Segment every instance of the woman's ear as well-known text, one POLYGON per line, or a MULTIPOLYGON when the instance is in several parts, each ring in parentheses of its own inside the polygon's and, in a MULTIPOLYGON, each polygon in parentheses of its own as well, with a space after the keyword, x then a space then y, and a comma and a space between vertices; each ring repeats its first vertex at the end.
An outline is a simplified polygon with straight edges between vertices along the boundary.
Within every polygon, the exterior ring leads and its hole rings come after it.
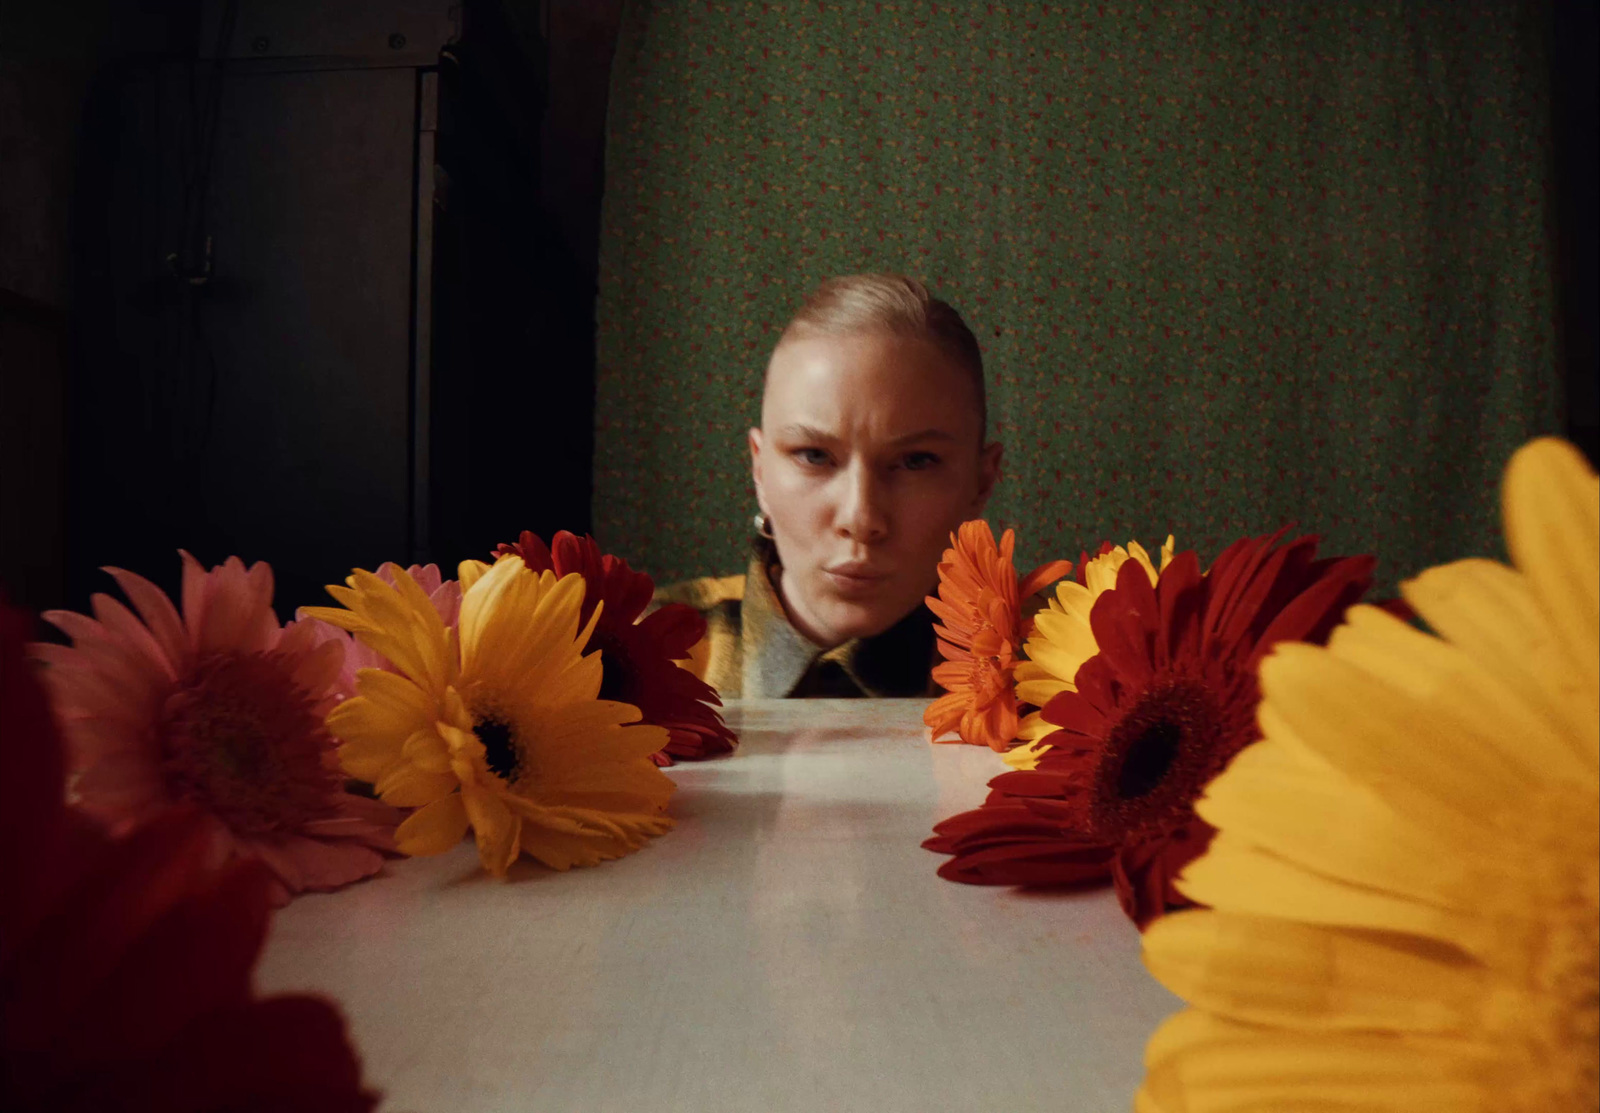
POLYGON ((762 430, 758 427, 753 427, 748 430, 747 438, 751 457, 751 473, 757 502, 762 511, 766 513, 762 480, 762 458, 761 453, 763 445, 762 430))
POLYGON ((1003 453, 1003 445, 999 442, 992 442, 981 448, 978 460, 979 480, 978 491, 974 501, 974 518, 979 517, 1001 474, 1001 465, 1003 453))

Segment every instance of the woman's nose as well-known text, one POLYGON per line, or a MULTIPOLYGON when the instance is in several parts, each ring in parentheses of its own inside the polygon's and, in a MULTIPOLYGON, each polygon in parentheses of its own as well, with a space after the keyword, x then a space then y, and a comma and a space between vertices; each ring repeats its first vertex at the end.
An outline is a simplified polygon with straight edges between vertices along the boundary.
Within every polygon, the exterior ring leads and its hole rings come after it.
POLYGON ((881 483, 870 468, 853 463, 842 472, 843 487, 835 525, 840 535, 861 543, 877 542, 887 535, 888 525, 884 494, 881 483))

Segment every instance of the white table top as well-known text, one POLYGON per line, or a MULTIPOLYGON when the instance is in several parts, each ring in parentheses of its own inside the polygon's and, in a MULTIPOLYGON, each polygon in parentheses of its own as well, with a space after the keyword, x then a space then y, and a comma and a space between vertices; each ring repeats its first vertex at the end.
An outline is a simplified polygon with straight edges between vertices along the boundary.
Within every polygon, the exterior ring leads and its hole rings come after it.
POLYGON ((987 778, 1005 770, 993 753, 975 747, 926 744, 919 719, 925 701, 735 701, 726 712, 743 745, 732 758, 673 767, 675 829, 626 859, 561 874, 520 862, 503 883, 481 873, 471 841, 438 858, 393 861, 379 876, 338 893, 303 895, 277 915, 257 976, 262 992, 313 990, 334 996, 348 1015, 369 1083, 385 1091, 388 1113, 733 1111, 906 1113, 1130 1110, 1146 1038, 1178 1004, 1140 965, 1138 936, 1109 893, 1040 894, 946 882, 934 873, 944 858, 919 847, 936 821, 982 802, 987 778))

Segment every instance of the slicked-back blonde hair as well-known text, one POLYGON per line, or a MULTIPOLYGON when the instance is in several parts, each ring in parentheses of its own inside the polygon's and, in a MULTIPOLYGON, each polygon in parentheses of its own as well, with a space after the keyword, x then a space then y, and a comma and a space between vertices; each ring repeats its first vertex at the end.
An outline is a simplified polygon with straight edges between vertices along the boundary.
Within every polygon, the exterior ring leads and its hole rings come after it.
POLYGON ((807 296, 780 336, 778 343, 812 336, 880 332, 925 340, 968 375, 976 392, 981 430, 987 429, 986 399, 982 355, 976 338, 953 305, 932 296, 920 281, 903 275, 880 273, 864 273, 828 278, 807 296))

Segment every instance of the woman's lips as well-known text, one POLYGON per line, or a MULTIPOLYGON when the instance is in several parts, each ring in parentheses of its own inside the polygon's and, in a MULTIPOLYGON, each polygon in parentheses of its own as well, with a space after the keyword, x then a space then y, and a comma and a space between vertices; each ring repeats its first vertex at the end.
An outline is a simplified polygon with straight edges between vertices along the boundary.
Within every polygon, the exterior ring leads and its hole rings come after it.
POLYGON ((844 565, 822 569, 824 576, 836 594, 847 597, 860 597, 874 594, 889 578, 888 573, 857 566, 844 565))

